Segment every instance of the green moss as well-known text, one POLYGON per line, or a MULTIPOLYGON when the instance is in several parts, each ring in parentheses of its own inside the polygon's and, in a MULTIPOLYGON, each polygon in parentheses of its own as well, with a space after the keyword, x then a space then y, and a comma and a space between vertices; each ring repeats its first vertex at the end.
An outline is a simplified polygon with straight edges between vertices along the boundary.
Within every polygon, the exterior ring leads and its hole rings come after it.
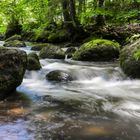
POLYGON ((120 47, 119 43, 108 40, 102 39, 95 39, 97 40, 93 40, 89 42, 85 43, 81 46, 79 50, 76 51, 73 57, 74 60, 93 61, 104 61, 113 59, 118 57, 119 52, 120 48, 120 47))
POLYGON ((134 52, 133 56, 136 61, 140 59, 140 49, 136 50, 136 52, 134 52))
POLYGON ((126 75, 132 78, 140 78, 140 72, 139 74, 140 68, 140 39, 137 39, 139 40, 133 42, 133 43, 126 46, 121 50, 120 55, 120 65, 122 69, 126 75))
POLYGON ((107 47, 111 47, 120 48, 120 47, 119 43, 108 40, 102 39, 95 39, 97 40, 93 40, 87 43, 83 44, 81 49, 88 49, 96 47, 100 47, 104 46, 107 47))

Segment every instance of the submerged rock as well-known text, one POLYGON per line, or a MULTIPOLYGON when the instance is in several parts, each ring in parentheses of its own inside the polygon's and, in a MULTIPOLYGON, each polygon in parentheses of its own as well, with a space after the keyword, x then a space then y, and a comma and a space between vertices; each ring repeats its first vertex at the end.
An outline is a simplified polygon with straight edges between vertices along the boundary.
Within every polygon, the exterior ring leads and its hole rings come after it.
POLYGON ((41 65, 40 64, 39 59, 36 53, 30 53, 29 55, 28 53, 27 60, 28 60, 27 65, 27 70, 40 70, 41 69, 41 65))
POLYGON ((122 69, 126 75, 132 78, 140 78, 140 39, 136 40, 138 41, 133 42, 133 43, 126 46, 121 50, 120 57, 120 65, 122 69))
POLYGON ((64 51, 59 47, 57 46, 51 45, 47 47, 46 47, 42 49, 41 48, 40 55, 39 53, 40 58, 44 58, 57 59, 64 59, 65 57, 64 51))
POLYGON ((26 47, 26 46, 25 42, 17 40, 12 40, 14 41, 9 41, 5 42, 3 46, 8 47, 18 47, 16 48, 22 47, 26 47))
POLYGON ((73 58, 74 60, 89 61, 111 61, 119 57, 120 44, 119 46, 119 44, 108 40, 100 39, 95 39, 97 40, 93 40, 82 45, 79 50, 77 50, 74 54, 73 58))
POLYGON ((46 75, 46 79, 50 81, 62 82, 65 81, 72 81, 73 79, 73 77, 68 73, 63 71, 57 70, 55 70, 50 72, 46 75))
POLYGON ((0 97, 2 97, 6 95, 6 94, 10 94, 17 89, 15 88, 20 85, 23 79, 24 74, 26 69, 27 60, 27 56, 25 52, 20 50, 13 49, 9 49, 2 47, 0 47, 0 97))

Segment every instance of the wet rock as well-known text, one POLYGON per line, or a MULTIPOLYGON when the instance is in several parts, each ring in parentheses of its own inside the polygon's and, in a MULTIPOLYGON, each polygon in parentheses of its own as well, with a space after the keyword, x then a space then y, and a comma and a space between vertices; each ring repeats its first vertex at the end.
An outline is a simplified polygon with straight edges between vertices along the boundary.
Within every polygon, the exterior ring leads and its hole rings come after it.
POLYGON ((97 40, 93 40, 89 42, 83 44, 74 54, 73 58, 74 60, 89 61, 113 61, 113 60, 118 58, 119 56, 120 45, 119 44, 108 40, 100 39, 95 39, 97 40))
POLYGON ((26 53, 24 51, 13 49, 9 49, 2 47, 0 47, 0 97, 2 97, 6 95, 6 94, 10 94, 17 89, 15 88, 20 85, 23 79, 24 74, 26 69, 27 59, 26 53))
POLYGON ((140 78, 140 39, 136 40, 138 41, 133 42, 133 43, 126 46, 121 50, 120 57, 120 65, 122 69, 126 75, 132 78, 140 78))
POLYGON ((76 51, 77 50, 73 47, 71 47, 67 49, 65 53, 65 56, 66 54, 68 58, 71 58, 76 51))
POLYGON ((37 44, 32 46, 31 50, 39 51, 44 48, 50 46, 50 44, 46 43, 42 43, 44 44, 37 44))
POLYGON ((62 82, 65 81, 72 81, 73 79, 73 77, 68 73, 63 71, 57 70, 55 70, 50 72, 46 75, 46 79, 50 81, 62 82))
POLYGON ((27 65, 27 70, 40 70, 41 69, 41 65, 40 64, 39 59, 36 53, 30 53, 29 55, 28 53, 27 60, 28 60, 27 65))
POLYGON ((65 57, 64 51, 59 47, 57 46, 51 45, 42 49, 41 50, 39 54, 40 58, 44 58, 55 59, 64 59, 65 57))
POLYGON ((26 46, 25 42, 17 40, 12 40, 14 41, 9 41, 5 42, 3 46, 8 47, 15 47, 19 48, 22 47, 26 47, 26 46))
POLYGON ((22 39, 20 35, 14 35, 10 37, 5 40, 5 42, 7 42, 17 40, 22 41, 22 39))

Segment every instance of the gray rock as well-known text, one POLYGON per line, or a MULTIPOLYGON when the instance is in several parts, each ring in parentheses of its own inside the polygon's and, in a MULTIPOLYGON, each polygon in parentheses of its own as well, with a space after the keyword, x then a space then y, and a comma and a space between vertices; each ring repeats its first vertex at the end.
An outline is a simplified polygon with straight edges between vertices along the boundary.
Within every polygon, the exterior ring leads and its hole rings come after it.
POLYGON ((27 61, 27 56, 25 52, 20 50, 13 49, 9 49, 2 47, 0 49, 0 97, 1 97, 7 94, 10 94, 17 89, 15 88, 18 87, 21 83, 23 79, 24 74, 26 69, 27 61))

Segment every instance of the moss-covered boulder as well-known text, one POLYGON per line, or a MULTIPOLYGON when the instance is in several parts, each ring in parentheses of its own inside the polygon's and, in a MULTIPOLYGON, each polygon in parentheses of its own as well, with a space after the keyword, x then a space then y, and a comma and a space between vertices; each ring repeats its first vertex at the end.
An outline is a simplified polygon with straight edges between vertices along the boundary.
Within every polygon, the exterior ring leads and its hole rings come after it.
POLYGON ((41 65, 40 64, 39 59, 36 53, 29 53, 27 57, 27 61, 28 59, 27 64, 27 70, 40 70, 41 69, 41 65))
POLYGON ((14 35, 10 37, 5 40, 5 42, 7 42, 17 40, 22 41, 22 39, 20 35, 14 35))
POLYGON ((73 77, 68 73, 64 71, 59 70, 55 70, 50 72, 46 75, 46 79, 50 81, 61 82, 72 81, 73 79, 73 77))
POLYGON ((16 87, 20 85, 23 79, 24 74, 26 69, 27 61, 27 56, 25 52, 20 50, 4 48, 5 47, 0 47, 0 79, 0 97, 2 97, 6 95, 7 94, 12 94, 12 92, 16 90, 16 87))
POLYGON ((93 40, 84 44, 74 53, 73 58, 74 60, 89 61, 111 61, 118 58, 119 56, 120 45, 118 43, 107 40, 101 39, 95 39, 97 40, 93 40))
POLYGON ((26 45, 24 41, 14 40, 13 41, 9 41, 5 42, 3 46, 8 47, 14 47, 18 48, 22 47, 26 47, 26 45))
POLYGON ((39 54, 40 58, 44 58, 55 59, 64 59, 65 58, 65 54, 63 50, 59 47, 57 46, 51 45, 42 49, 41 50, 39 54))
POLYGON ((138 41, 133 42, 133 43, 126 46, 121 50, 120 55, 120 65, 122 69, 126 75, 132 78, 140 78, 140 39, 136 40, 138 41))
POLYGON ((50 46, 50 44, 48 43, 45 43, 41 44, 36 44, 32 46, 31 50, 38 51, 39 51, 44 48, 50 46))

